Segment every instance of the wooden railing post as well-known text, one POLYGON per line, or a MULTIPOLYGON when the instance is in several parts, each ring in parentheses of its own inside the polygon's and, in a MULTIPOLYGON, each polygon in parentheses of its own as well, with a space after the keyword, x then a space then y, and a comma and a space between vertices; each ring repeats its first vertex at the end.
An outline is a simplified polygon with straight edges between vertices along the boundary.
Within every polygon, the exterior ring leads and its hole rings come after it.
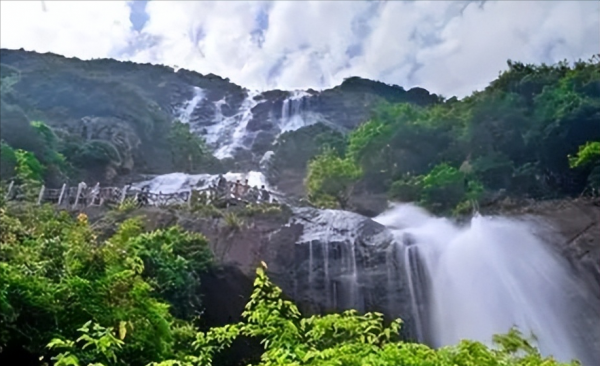
POLYGON ((11 181, 9 184, 7 191, 5 195, 5 200, 8 201, 10 199, 11 195, 14 185, 14 181, 11 181))
POLYGON ((125 200, 128 189, 128 185, 125 185, 123 188, 119 203, 120 204, 122 204, 124 201, 125 200))
POLYGON ((45 187, 43 184, 40 189, 39 195, 38 196, 37 205, 40 205, 42 201, 45 189, 45 187))
POLYGON ((83 187, 81 183, 79 183, 78 186, 77 190, 76 195, 75 201, 72 208, 75 209, 77 207, 81 193, 83 187))
POLYGON ((99 181, 92 189, 90 203, 89 201, 88 206, 90 206, 95 205, 95 201, 97 196, 98 196, 100 188, 99 181))
POLYGON ((62 202, 66 188, 66 184, 65 182, 62 186, 58 201, 57 205, 60 206, 62 202))

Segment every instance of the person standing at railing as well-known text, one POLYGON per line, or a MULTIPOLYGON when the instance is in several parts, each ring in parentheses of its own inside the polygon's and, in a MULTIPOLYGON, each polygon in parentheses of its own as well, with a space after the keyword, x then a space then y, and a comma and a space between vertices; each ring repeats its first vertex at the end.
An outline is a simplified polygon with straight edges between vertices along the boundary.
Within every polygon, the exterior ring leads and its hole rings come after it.
POLYGON ((255 186, 250 187, 247 194, 247 198, 248 202, 253 203, 257 203, 260 195, 260 193, 259 189, 255 186))
POLYGON ((241 193, 240 197, 243 199, 246 199, 250 188, 248 179, 245 179, 245 181, 243 185, 241 187, 241 193))
POLYGON ((233 196, 234 199, 239 200, 242 198, 242 185, 239 179, 233 184, 232 190, 233 196))
POLYGON ((221 175, 220 175, 218 180, 217 183, 216 191, 217 195, 216 199, 219 200, 226 199, 228 195, 229 191, 227 182, 225 178, 221 175))
POLYGON ((87 195, 86 193, 87 189, 87 185, 85 182, 81 181, 78 185, 78 204, 82 204, 83 206, 87 206, 87 195))
POLYGON ((268 191, 266 189, 264 185, 261 185, 260 196, 260 201, 268 203, 270 202, 270 195, 268 191))
POLYGON ((145 188, 144 186, 139 194, 138 194, 137 198, 137 202, 139 206, 147 206, 149 203, 149 189, 146 185, 145 188))

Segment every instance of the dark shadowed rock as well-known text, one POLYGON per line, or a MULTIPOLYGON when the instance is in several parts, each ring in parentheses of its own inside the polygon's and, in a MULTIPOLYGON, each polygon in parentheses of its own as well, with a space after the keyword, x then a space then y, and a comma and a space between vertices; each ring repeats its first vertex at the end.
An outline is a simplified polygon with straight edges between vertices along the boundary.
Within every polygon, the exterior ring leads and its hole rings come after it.
POLYGON ((209 240, 212 251, 220 268, 206 275, 204 284, 207 321, 214 325, 238 318, 249 296, 256 268, 263 262, 267 263, 269 277, 296 303, 304 314, 324 313, 338 310, 355 309, 362 311, 380 311, 390 316, 403 318, 409 324, 406 335, 410 333, 411 315, 409 309, 408 292, 404 278, 403 264, 396 261, 396 248, 391 233, 383 226, 361 215, 344 211, 303 208, 280 214, 259 214, 248 218, 238 209, 238 215, 243 222, 239 228, 229 227, 223 219, 205 217, 180 211, 151 208, 145 208, 135 214, 142 214, 148 229, 162 228, 177 224, 188 230, 204 233, 209 240))

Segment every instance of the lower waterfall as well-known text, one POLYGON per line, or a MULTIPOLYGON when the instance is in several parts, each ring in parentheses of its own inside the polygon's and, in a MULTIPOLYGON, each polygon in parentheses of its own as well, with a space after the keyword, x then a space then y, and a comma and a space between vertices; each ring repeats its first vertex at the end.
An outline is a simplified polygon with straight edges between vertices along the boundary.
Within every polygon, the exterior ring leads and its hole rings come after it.
POLYGON ((475 215, 468 224, 460 226, 446 219, 430 216, 426 211, 411 205, 398 205, 374 219, 391 230, 404 255, 405 275, 409 284, 417 335, 423 341, 437 347, 456 343, 463 339, 479 340, 490 345, 493 334, 505 333, 514 325, 527 337, 533 334, 541 353, 563 361, 578 359, 585 365, 592 365, 599 360, 598 349, 592 343, 597 341, 598 331, 586 319, 598 319, 598 310, 586 296, 586 291, 563 260, 537 235, 535 226, 523 220, 475 215))

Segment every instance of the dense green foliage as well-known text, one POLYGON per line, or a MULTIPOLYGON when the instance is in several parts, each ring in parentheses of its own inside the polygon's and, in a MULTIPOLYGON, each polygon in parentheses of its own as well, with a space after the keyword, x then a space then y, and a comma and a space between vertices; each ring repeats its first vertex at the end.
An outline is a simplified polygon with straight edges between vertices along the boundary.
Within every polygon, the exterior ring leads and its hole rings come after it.
POLYGON ((480 197, 483 191, 483 185, 471 175, 466 174, 444 162, 433 167, 427 174, 413 177, 405 177, 392 183, 390 190, 390 195, 392 199, 396 199, 407 202, 417 202, 434 210, 440 212, 446 212, 454 209, 456 213, 462 213, 462 210, 476 204, 480 197))
MULTIPOLYGON (((1 138, 5 144, 16 150, 21 149, 33 153, 44 167, 43 180, 53 186, 59 186, 67 180, 73 182, 110 180, 116 175, 126 175, 133 170, 146 173, 158 171, 165 173, 174 171, 205 172, 213 173, 223 171, 219 161, 213 157, 202 140, 190 133, 187 126, 173 121, 169 111, 160 107, 154 99, 164 93, 157 81, 146 76, 141 78, 137 72, 107 71, 97 62, 91 62, 96 66, 51 55, 43 55, 44 61, 37 60, 35 56, 8 52, 3 62, 14 62, 19 68, 4 63, 0 64, 1 107, 0 124, 1 138), (143 83, 147 91, 135 83, 143 83)), ((6 180, 14 178, 14 169, 2 167, 0 178, 6 180)), ((161 67, 154 67, 154 72, 170 78, 173 73, 165 73, 161 67)))
MULTIPOLYGON (((199 275, 209 267, 211 258, 206 239, 201 235, 186 232, 177 227, 144 234, 139 220, 131 219, 122 223, 115 235, 105 241, 100 241, 82 213, 75 219, 66 212, 56 212, 50 207, 27 207, 23 209, 0 210, 0 347, 5 354, 18 353, 21 348, 32 355, 47 355, 46 344, 55 337, 75 337, 80 327, 90 319, 103 326, 114 327, 128 333, 127 342, 115 354, 128 365, 143 365, 151 361, 175 357, 185 348, 186 331, 201 312, 199 275)), ((96 354, 87 349, 76 356, 86 365, 95 360, 96 354)))
POLYGON ((274 145, 273 149, 276 169, 304 169, 308 161, 320 153, 325 149, 331 149, 336 151, 340 156, 344 156, 346 142, 344 136, 339 132, 321 123, 308 126, 296 130, 286 132, 279 136, 274 145))
POLYGON ((191 132, 188 125, 179 121, 174 121, 171 126, 168 138, 173 166, 176 170, 188 173, 207 172, 221 172, 219 161, 212 154, 203 139, 191 132))
MULTIPOLYGON (((119 150, 111 141, 96 139, 87 139, 61 131, 56 131, 43 122, 39 121, 34 121, 29 124, 25 137, 37 142, 37 146, 31 148, 26 144, 24 149, 18 148, 21 144, 12 137, 12 130, 3 133, 16 147, 5 141, 1 142, 0 158, 3 166, 0 172, 0 178, 6 180, 23 178, 17 169, 24 164, 15 164, 19 161, 27 160, 30 167, 34 164, 40 165, 34 171, 34 179, 41 182, 45 181, 55 186, 69 180, 73 181, 81 179, 104 180, 106 173, 106 169, 110 167, 118 170, 123 167, 124 159, 119 150)), ((167 140, 170 151, 174 170, 192 173, 205 172, 221 172, 222 168, 218 159, 214 158, 202 139, 191 133, 188 125, 176 121, 171 125, 167 140)))
POLYGON ((571 168, 583 167, 593 165, 600 163, 600 141, 595 141, 593 142, 589 142, 584 145, 580 146, 577 155, 569 160, 571 168))
MULTIPOLYGON (((243 336, 259 340, 265 350, 253 364, 261 366, 335 366, 431 365, 436 366, 553 366, 566 365, 540 355, 536 348, 515 329, 511 329, 508 334, 493 337, 497 348, 492 349, 478 342, 464 340, 457 345, 435 350, 421 344, 403 342, 399 340, 399 331, 402 323, 399 319, 385 327, 382 313, 359 315, 354 311, 347 311, 343 313, 303 318, 297 308, 292 302, 283 299, 281 290, 268 279, 263 268, 258 268, 254 286, 254 290, 246 307, 241 322, 211 329, 207 332, 197 332, 192 347, 183 359, 155 362, 152 366, 202 366, 217 365, 214 361, 216 356, 228 349, 236 339, 243 336)), ((76 341, 56 339, 49 343, 50 347, 65 350, 57 358, 57 365, 84 365, 80 361, 81 348, 88 345, 96 357, 97 365, 119 364, 118 352, 128 340, 126 331, 116 332, 95 324, 92 333, 87 322, 81 329, 82 336, 76 341)), ((578 365, 576 360, 569 365, 578 365)))
POLYGON ((325 207, 335 207, 346 208, 355 183, 359 178, 361 174, 360 168, 350 159, 339 157, 334 150, 328 150, 310 161, 308 168, 308 175, 306 179, 309 200, 313 203, 325 207))
POLYGON ((16 153, 14 149, 3 141, 0 141, 0 178, 11 177, 15 175, 15 170, 17 161, 16 157, 16 153))
POLYGON ((597 195, 600 193, 600 142, 596 141, 592 142, 589 142, 584 145, 580 146, 576 156, 569 158, 570 167, 576 169, 580 170, 588 174, 588 186, 591 190, 592 194, 597 195))
POLYGON ((0 154, 0 161, 7 166, 0 168, 0 178, 5 180, 13 178, 22 179, 26 177, 37 181, 50 180, 66 180, 73 172, 70 164, 62 153, 63 147, 62 140, 56 135, 55 131, 46 124, 39 121, 30 121, 23 111, 15 104, 10 103, 14 100, 13 87, 20 79, 14 76, 19 74, 11 68, 3 65, 1 82, 2 86, 1 91, 2 114, 0 118, 0 126, 2 133, 2 138, 0 154), (24 167, 26 172, 22 171, 24 167))
POLYGON ((463 207, 468 200, 483 201, 500 193, 521 197, 546 198, 580 194, 600 173, 591 163, 583 168, 584 161, 597 161, 597 142, 600 138, 600 59, 596 57, 587 62, 577 62, 571 66, 565 62, 554 65, 531 65, 508 61, 508 70, 504 72, 485 89, 459 101, 453 98, 442 103, 424 108, 407 104, 386 104, 374 112, 371 119, 350 133, 347 145, 347 156, 360 167, 363 173, 361 179, 370 190, 376 192, 388 192, 395 199, 416 201, 437 212, 446 212, 463 207), (569 164, 569 156, 576 156, 569 164))

